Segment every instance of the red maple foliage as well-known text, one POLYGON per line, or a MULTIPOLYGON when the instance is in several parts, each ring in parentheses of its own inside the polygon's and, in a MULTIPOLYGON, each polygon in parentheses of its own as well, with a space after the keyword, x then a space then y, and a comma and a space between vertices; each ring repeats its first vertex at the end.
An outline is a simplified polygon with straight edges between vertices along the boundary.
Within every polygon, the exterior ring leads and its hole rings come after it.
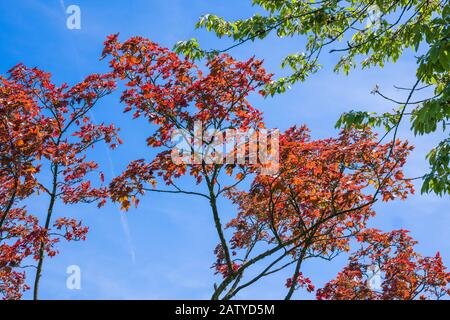
POLYGON ((104 203, 108 193, 106 187, 94 187, 91 183, 90 173, 97 169, 97 163, 87 160, 87 153, 97 142, 104 141, 112 147, 121 142, 117 135, 117 130, 113 125, 96 124, 89 118, 89 113, 98 100, 112 91, 116 85, 110 75, 91 75, 81 82, 70 88, 66 83, 59 87, 52 83, 49 74, 35 68, 28 68, 20 64, 10 70, 8 78, 1 78, 0 129, 1 144, 0 151, 0 218, 0 244, 1 248, 0 263, 0 292, 5 299, 20 298, 23 290, 30 288, 25 282, 24 262, 31 260, 30 265, 36 268, 34 288, 34 298, 38 299, 38 289, 45 255, 54 256, 57 252, 53 245, 61 238, 68 240, 84 240, 88 229, 73 219, 66 218, 52 219, 55 203, 60 199, 67 204, 100 201, 100 205, 104 203), (48 196, 48 205, 43 223, 36 219, 37 215, 28 214, 22 202, 37 192, 48 196), (33 264, 32 260, 37 260, 37 265, 33 264))
MULTIPOLYGON (((411 149, 406 143, 397 142, 390 157, 386 157, 392 147, 392 143, 380 144, 376 139, 376 135, 367 130, 362 131, 356 130, 342 131, 338 137, 322 140, 311 140, 307 129, 293 127, 280 136, 280 168, 276 175, 257 175, 254 179, 249 191, 230 190, 227 195, 239 208, 237 216, 226 225, 234 230, 231 249, 242 253, 243 269, 249 267, 250 255, 260 243, 282 253, 258 276, 263 277, 295 264, 287 298, 291 297, 297 287, 295 279, 299 278, 301 265, 306 259, 315 258, 331 259, 341 252, 348 252, 350 248, 350 240, 366 227, 368 219, 376 214, 371 208, 380 195, 384 202, 397 198, 403 199, 413 191, 412 184, 403 178, 402 168, 411 149)), ((247 285, 243 284, 230 291, 227 297, 233 296, 247 285)), ((215 266, 219 272, 225 261, 219 256, 215 266)))
POLYGON ((439 299, 450 294, 450 274, 446 270, 439 252, 433 257, 423 257, 414 251, 414 247, 417 243, 408 234, 407 230, 396 230, 385 233, 375 229, 366 229, 358 235, 358 239, 361 243, 361 248, 350 257, 348 265, 338 274, 337 278, 326 284, 324 288, 317 290, 317 299, 340 300, 397 300, 428 299, 439 299), (370 284, 370 280, 376 275, 381 281, 379 287, 370 284))
POLYGON ((18 84, 5 78, 0 78, 1 82, 0 89, 0 295, 6 299, 20 299, 23 291, 29 288, 25 283, 25 272, 19 268, 27 257, 37 255, 44 234, 43 229, 39 226, 37 218, 27 213, 25 209, 16 205, 32 194, 38 186, 36 175, 41 168, 34 162, 43 155, 43 145, 50 135, 48 130, 50 126, 47 118, 42 117, 32 97, 18 84))
POLYGON ((85 240, 88 229, 81 222, 69 217, 53 218, 56 201, 68 204, 97 202, 101 207, 109 196, 127 211, 146 192, 160 192, 201 196, 208 200, 219 240, 215 249, 216 261, 213 266, 219 276, 212 299, 231 299, 244 289, 265 277, 289 268, 293 274, 286 280, 286 299, 291 299, 297 289, 315 292, 315 285, 301 270, 304 262, 313 258, 330 260, 343 252, 349 252, 352 238, 362 242, 362 248, 351 255, 349 265, 332 281, 316 292, 319 299, 391 299, 440 298, 449 293, 448 284, 450 279, 439 254, 430 258, 423 258, 412 250, 415 242, 402 230, 385 233, 367 228, 367 223, 375 214, 372 206, 378 201, 404 199, 414 191, 410 180, 405 178, 402 170, 412 146, 398 140, 383 144, 372 131, 352 128, 343 131, 335 138, 312 140, 306 127, 293 127, 280 135, 277 146, 271 144, 268 149, 279 148, 279 164, 250 161, 250 146, 245 146, 244 158, 239 158, 238 145, 227 154, 234 162, 215 161, 219 154, 213 132, 225 132, 225 137, 238 133, 265 129, 262 113, 248 101, 250 94, 262 89, 271 79, 258 60, 238 61, 227 55, 209 57, 204 68, 142 37, 134 37, 122 43, 112 34, 105 43, 103 58, 110 58, 111 73, 103 75, 93 74, 74 86, 53 84, 48 73, 19 64, 9 71, 9 78, 0 78, 0 295, 6 299, 19 299, 29 287, 25 280, 27 266, 35 267, 34 298, 38 299, 39 285, 45 256, 53 256, 57 253, 56 244, 61 238, 71 241, 85 240), (123 173, 105 187, 103 173, 99 173, 99 183, 94 184, 93 177, 99 166, 87 158, 95 144, 103 140, 112 148, 121 143, 114 125, 95 124, 89 114, 99 99, 113 91, 117 79, 125 80, 127 87, 120 98, 126 105, 125 112, 133 111, 133 118, 145 117, 154 129, 147 138, 147 145, 160 151, 152 160, 133 160, 123 173), (192 144, 200 136, 200 144, 210 152, 198 159, 192 154, 191 162, 175 161, 173 134, 181 131, 192 144), (49 200, 44 221, 38 219, 39 214, 28 213, 24 201, 37 193, 43 194, 49 200), (223 196, 237 207, 237 214, 224 227, 218 200, 223 196), (368 283, 369 272, 376 267, 384 278, 380 290, 374 290, 368 283), (191 191, 180 188, 177 179, 187 175, 193 177, 195 185, 191 191), (251 180, 249 190, 239 189, 239 184, 251 180), (267 167, 277 168, 268 174, 267 167), (166 187, 158 188, 161 180, 166 187))
POLYGON ((199 129, 203 145, 209 145, 208 128, 217 131, 259 129, 265 128, 261 112, 249 103, 247 96, 269 82, 271 76, 265 73, 261 62, 253 59, 243 62, 237 61, 227 55, 208 57, 205 69, 201 69, 187 58, 181 58, 169 50, 141 37, 135 37, 121 43, 116 35, 111 35, 105 43, 103 58, 109 57, 113 74, 126 82, 127 89, 122 93, 122 100, 126 105, 125 112, 133 111, 133 118, 145 117, 155 128, 146 141, 149 147, 162 149, 152 161, 142 159, 131 162, 126 170, 110 184, 111 198, 121 204, 126 211, 132 204, 138 205, 139 199, 146 191, 196 195, 206 198, 209 202, 220 242, 214 251, 217 257, 214 267, 223 279, 216 285, 212 299, 230 299, 240 291, 264 277, 294 265, 293 275, 287 281, 288 292, 285 298, 290 299, 296 289, 303 287, 314 292, 314 285, 300 271, 303 260, 319 257, 330 260, 341 252, 350 251, 350 240, 365 231, 368 219, 375 215, 372 206, 377 200, 388 201, 398 198, 404 199, 414 190, 411 182, 404 178, 402 168, 411 149, 406 142, 396 141, 382 144, 370 130, 351 129, 341 132, 337 139, 311 140, 305 127, 288 129, 280 138, 280 164, 277 172, 270 175, 259 173, 263 163, 239 162, 233 164, 203 159, 199 162, 176 162, 172 160, 174 144, 171 138, 174 132, 181 129, 191 133, 191 142, 199 129), (227 240, 218 205, 217 198, 226 195, 238 208, 237 216, 225 226, 234 232, 231 239, 227 240), (180 189, 176 179, 190 174, 198 186, 191 190, 180 189), (244 271, 265 261, 262 271, 243 283, 244 271), (253 179, 250 191, 239 191, 236 186, 247 178, 253 179), (157 188, 160 178, 169 189, 157 188), (193 125, 199 121, 203 125, 198 129, 193 125), (227 175, 236 177, 230 184, 227 175))
MULTIPOLYGON (((239 181, 243 180, 247 174, 254 171, 254 166, 227 164, 218 165, 203 159, 197 164, 179 163, 172 162, 172 150, 174 146, 171 137, 176 130, 184 130, 195 134, 195 122, 201 122, 201 144, 212 145, 208 139, 209 131, 222 132, 228 129, 239 131, 263 128, 262 113, 251 105, 247 99, 250 93, 261 88, 270 81, 270 76, 262 67, 262 62, 252 58, 244 62, 237 61, 227 55, 212 58, 206 63, 207 73, 187 59, 182 59, 174 53, 142 37, 134 37, 122 43, 118 42, 118 35, 111 35, 105 43, 103 58, 109 57, 111 67, 115 76, 126 81, 127 90, 123 92, 122 99, 126 104, 125 112, 134 111, 134 117, 143 117, 156 126, 156 130, 147 139, 148 147, 166 147, 149 164, 142 160, 138 160, 131 163, 123 174, 115 179, 111 185, 111 198, 121 203, 124 209, 128 209, 133 201, 136 206, 139 195, 147 191, 193 194, 204 197, 209 200, 222 246, 227 247, 217 207, 217 197, 230 188, 217 182, 219 176, 224 170, 229 175, 235 174, 239 181), (193 176, 197 184, 205 183, 207 189, 206 193, 181 190, 174 180, 186 174, 193 176), (171 190, 155 189, 157 176, 161 177, 167 186, 172 186, 171 190)), ((234 268, 227 248, 225 252, 229 272, 234 268)))
POLYGON ((361 248, 350 256, 350 263, 335 279, 317 291, 317 299, 390 299, 441 298, 449 293, 448 285, 450 278, 439 255, 423 258, 413 250, 415 243, 404 229, 387 233, 367 228, 367 223, 375 214, 372 206, 379 200, 404 199, 414 191, 411 182, 405 178, 402 170, 412 146, 398 140, 383 144, 370 129, 359 130, 352 128, 343 131, 335 138, 312 140, 306 127, 292 127, 279 136, 278 146, 270 145, 268 149, 279 148, 279 164, 250 160, 250 145, 240 159, 237 145, 228 153, 235 162, 214 161, 219 154, 213 132, 225 132, 225 137, 238 133, 265 129, 262 113, 249 102, 249 95, 263 88, 271 79, 258 60, 238 61, 227 55, 208 57, 205 69, 142 37, 134 37, 120 44, 117 35, 111 35, 105 43, 103 58, 110 58, 111 73, 102 75, 94 74, 74 86, 52 84, 49 73, 19 64, 10 70, 7 78, 0 77, 0 295, 5 299, 20 299, 29 286, 26 282, 26 268, 35 266, 34 299, 38 298, 44 258, 57 254, 56 243, 63 238, 69 241, 85 240, 88 229, 81 222, 69 217, 53 218, 56 201, 68 204, 97 202, 101 207, 109 196, 127 211, 147 191, 201 196, 209 201, 219 242, 215 249, 216 261, 213 266, 219 276, 212 299, 231 299, 241 291, 266 276, 291 268, 292 274, 286 281, 286 299, 291 299, 295 291, 302 288, 310 292, 316 291, 314 284, 301 270, 304 261, 314 258, 330 260, 343 252, 349 252, 351 240, 356 239, 362 243, 361 248), (121 143, 114 125, 95 124, 89 115, 97 101, 115 89, 117 79, 125 80, 127 88, 120 99, 126 104, 125 112, 133 111, 133 118, 145 117, 155 130, 147 137, 147 146, 161 150, 152 160, 135 160, 105 188, 103 172, 98 174, 99 183, 93 183, 98 164, 87 158, 95 144, 103 140, 112 148, 121 143), (200 144, 210 152, 191 162, 175 161, 173 134, 180 130, 191 143, 200 136, 200 144), (38 218, 42 213, 30 214, 24 203, 36 194, 46 195, 48 203, 43 222, 38 218), (223 227, 218 197, 225 197, 237 207, 237 215, 223 227), (384 279, 379 290, 372 288, 367 280, 375 267, 384 279), (191 190, 180 189, 177 179, 187 175, 193 176, 196 186, 191 190), (237 188, 245 180, 251 180, 250 188, 245 191, 237 188), (167 189, 156 188, 162 180, 167 189), (277 168, 268 174, 267 167, 277 168))
MULTIPOLYGON (((215 177, 218 173, 215 166, 205 162, 197 165, 177 164, 172 161, 171 156, 172 143, 171 137, 175 130, 182 129, 193 132, 196 121, 202 123, 201 136, 207 137, 208 130, 221 131, 234 128, 243 131, 251 128, 255 129, 263 127, 261 112, 251 106, 246 97, 258 88, 262 88, 271 78, 261 66, 262 62, 252 59, 245 62, 239 62, 226 55, 209 60, 206 66, 209 71, 207 75, 197 66, 186 59, 181 59, 174 53, 146 39, 139 37, 132 38, 122 43, 118 42, 118 35, 112 35, 106 41, 103 57, 111 57, 110 64, 115 75, 119 78, 127 80, 126 86, 130 88, 123 92, 121 100, 126 103, 125 112, 134 111, 133 118, 144 117, 158 128, 146 139, 149 147, 166 147, 165 151, 159 153, 151 163, 140 160, 133 162, 121 178, 116 179, 112 187, 114 200, 119 200, 126 209, 130 206, 131 190, 142 192, 142 186, 138 181, 154 182, 154 176, 161 176, 167 185, 175 186, 173 179, 188 173, 199 183, 206 177, 209 189, 216 187, 215 177)), ((230 165, 227 173, 232 174, 233 169, 230 165)), ((206 137, 202 142, 208 144, 206 137)))

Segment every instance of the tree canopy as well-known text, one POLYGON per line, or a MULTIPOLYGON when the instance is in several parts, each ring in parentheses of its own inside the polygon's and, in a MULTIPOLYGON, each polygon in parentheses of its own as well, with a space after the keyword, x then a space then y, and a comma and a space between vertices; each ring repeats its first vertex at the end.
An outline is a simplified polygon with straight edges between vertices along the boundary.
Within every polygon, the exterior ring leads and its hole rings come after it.
MULTIPOLYGON (((448 1, 431 0, 354 0, 350 1, 330 0, 319 1, 287 0, 253 0, 252 3, 259 11, 251 17, 230 21, 213 14, 204 14, 195 26, 215 33, 219 37, 226 37, 233 40, 233 44, 222 49, 203 50, 197 40, 179 41, 175 47, 176 51, 197 58, 228 51, 237 46, 250 42, 264 39, 273 33, 281 40, 286 37, 298 37, 305 40, 302 48, 293 48, 294 52, 283 59, 281 66, 290 70, 290 74, 286 77, 280 78, 266 86, 266 95, 272 95, 283 92, 292 85, 306 80, 310 74, 317 72, 320 68, 321 56, 326 52, 339 55, 339 61, 333 68, 346 74, 353 68, 384 67, 387 62, 396 62, 406 50, 411 50, 415 53, 417 65, 416 77, 407 88, 402 87, 407 93, 407 99, 395 99, 384 95, 378 87, 373 92, 395 103, 394 113, 386 113, 351 111, 342 115, 337 122, 336 127, 363 126, 382 126, 389 132, 394 132, 394 140, 399 125, 403 118, 409 116, 412 132, 419 135, 428 134, 442 129, 447 136, 450 116, 450 40, 450 5, 448 1), (414 95, 426 88, 427 98, 415 99, 414 95)), ((450 193, 450 138, 446 137, 427 154, 431 170, 420 178, 424 179, 422 192, 434 192, 440 195, 450 193)), ((403 83, 405 79, 396 80, 403 83)))

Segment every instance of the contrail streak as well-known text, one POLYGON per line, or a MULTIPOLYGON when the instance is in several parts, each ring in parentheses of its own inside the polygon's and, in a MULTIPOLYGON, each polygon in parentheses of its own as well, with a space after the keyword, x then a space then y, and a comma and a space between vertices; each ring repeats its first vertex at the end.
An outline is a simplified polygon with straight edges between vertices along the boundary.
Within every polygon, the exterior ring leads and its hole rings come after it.
MULTIPOLYGON (((132 264, 135 264, 136 260, 136 256, 131 234, 131 232, 126 215, 124 214, 116 207, 116 209, 119 214, 122 227, 126 240, 132 264)), ((107 146, 105 146, 106 153, 109 163, 109 169, 112 177, 116 177, 115 168, 110 152, 107 146)), ((78 51, 71 38, 71 44, 75 58, 75 62, 77 66, 77 70, 80 71, 79 55, 78 51)), ((64 3, 64 0, 60 0, 60 4, 65 16, 66 14, 66 7, 64 3)), ((94 123, 96 123, 95 115, 91 110, 89 113, 91 118, 93 119, 94 123)), ((82 81, 83 79, 80 74, 79 77, 82 81)))

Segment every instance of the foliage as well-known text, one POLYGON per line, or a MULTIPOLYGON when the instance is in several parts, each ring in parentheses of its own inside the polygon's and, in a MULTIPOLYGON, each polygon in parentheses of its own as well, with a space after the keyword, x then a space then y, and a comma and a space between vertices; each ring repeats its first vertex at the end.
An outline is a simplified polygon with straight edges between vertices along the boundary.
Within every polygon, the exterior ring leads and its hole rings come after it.
POLYGON ((311 140, 305 127, 292 127, 280 136, 280 164, 277 171, 270 175, 260 172, 265 163, 251 163, 248 158, 242 163, 211 162, 203 158, 199 163, 175 162, 171 159, 172 134, 181 128, 190 133, 187 138, 192 140, 195 133, 194 123, 201 121, 202 145, 214 143, 207 134, 207 128, 216 130, 240 130, 264 128, 262 114, 247 101, 247 96, 270 81, 260 62, 252 59, 245 62, 236 61, 227 55, 211 56, 202 70, 188 58, 182 59, 174 53, 142 37, 135 37, 120 43, 117 35, 111 35, 105 43, 103 58, 108 58, 113 74, 118 78, 125 80, 126 89, 122 92, 122 100, 126 103, 125 112, 133 112, 133 117, 145 117, 153 128, 147 141, 149 147, 158 149, 158 154, 150 161, 142 159, 131 162, 123 173, 110 183, 111 198, 127 210, 147 192, 159 192, 200 196, 208 200, 214 220, 219 242, 214 251, 217 259, 213 267, 222 277, 214 287, 212 299, 230 299, 243 289, 271 274, 293 266, 292 277, 286 280, 286 299, 290 299, 298 288, 314 291, 314 284, 301 271, 302 262, 311 258, 332 259, 340 253, 350 251, 350 240, 363 233, 370 217, 374 216, 373 205, 379 199, 389 201, 396 198, 405 199, 413 190, 411 182, 404 178, 402 170, 411 147, 404 142, 382 144, 368 128, 343 130, 339 137, 322 140, 311 140), (221 221, 223 217, 217 201, 222 195, 229 199, 238 207, 237 215, 224 227, 221 221), (190 174, 196 185, 190 190, 181 188, 177 179, 190 174), (237 188, 243 180, 252 180, 250 191, 243 191, 237 188), (252 267, 263 271, 253 276, 249 272, 252 267), (233 233, 229 240, 225 228, 233 233), (229 183, 229 176, 234 176, 234 182, 229 183), (167 188, 159 187, 162 181, 167 188))
POLYGON ((336 279, 326 284, 324 288, 317 291, 317 299, 350 300, 411 300, 417 298, 422 299, 439 299, 450 294, 450 274, 446 270, 439 252, 433 257, 423 257, 414 251, 414 247, 417 243, 408 234, 406 230, 396 230, 387 233, 383 233, 375 229, 368 229, 359 235, 358 239, 361 243, 361 248, 349 258, 349 264, 338 275, 336 279), (370 279, 377 275, 382 281, 378 289, 370 285, 370 279))
MULTIPOLYGON (((364 68, 376 66, 383 67, 388 62, 396 62, 405 50, 415 51, 417 58, 416 85, 412 88, 405 88, 411 93, 406 101, 394 101, 399 107, 395 112, 378 115, 362 112, 350 112, 342 115, 336 126, 369 125, 377 125, 389 123, 389 131, 397 128, 406 112, 410 116, 411 128, 414 133, 422 135, 435 132, 441 125, 445 133, 450 120, 450 40, 450 5, 448 1, 431 0, 361 0, 343 1, 337 0, 315 1, 291 0, 252 0, 252 4, 260 8, 263 13, 258 13, 249 18, 230 21, 213 14, 207 14, 201 17, 196 26, 213 32, 219 37, 229 37, 235 43, 226 49, 208 51, 202 50, 198 42, 194 39, 179 42, 175 47, 176 51, 197 59, 230 50, 247 42, 263 39, 274 33, 280 38, 289 37, 305 37, 305 45, 302 51, 291 54, 284 58, 281 65, 291 69, 290 75, 268 84, 266 88, 266 95, 281 93, 297 82, 306 80, 309 75, 320 70, 320 56, 325 48, 344 42, 344 46, 330 49, 330 53, 340 54, 339 59, 334 71, 342 71, 346 74, 358 65, 364 68), (417 101, 410 100, 413 95, 423 88, 427 88, 434 93, 427 98, 417 101), (396 122, 392 124, 392 118, 398 118, 396 122), (414 108, 405 112, 406 107, 414 108)), ((422 192, 434 192, 439 195, 450 194, 450 170, 448 158, 448 138, 445 139, 429 153, 430 172, 425 175, 422 192)), ((376 92, 386 98, 376 88, 376 92)))
MULTIPOLYGON (((213 267, 218 275, 212 299, 231 299, 244 289, 263 278, 283 270, 291 270, 291 275, 285 282, 287 300, 299 289, 315 292, 315 286, 302 269, 303 261, 315 258, 331 260, 342 252, 350 252, 352 239, 361 242, 361 249, 351 255, 349 266, 317 293, 318 299, 390 299, 441 298, 448 294, 449 276, 439 256, 423 258, 412 249, 416 242, 402 230, 385 233, 367 228, 367 223, 375 214, 373 204, 405 198, 414 191, 411 179, 405 178, 403 168, 412 147, 396 138, 396 132, 412 94, 397 113, 379 116, 368 113, 352 114, 353 120, 340 119, 344 127, 336 138, 312 140, 306 127, 291 127, 279 136, 279 161, 276 167, 273 158, 252 162, 247 141, 243 146, 247 151, 240 159, 237 144, 230 152, 233 162, 216 161, 220 155, 215 133, 224 131, 226 136, 247 131, 267 133, 261 111, 250 103, 250 94, 266 95, 273 76, 267 73, 259 60, 237 61, 227 54, 208 54, 205 66, 197 66, 192 55, 183 57, 140 36, 119 43, 118 35, 111 35, 106 41, 102 57, 110 60, 111 73, 91 75, 74 86, 54 86, 48 73, 19 64, 0 83, 0 295, 5 299, 19 299, 28 288, 26 268, 35 267, 34 298, 38 298, 40 280, 45 256, 57 255, 56 243, 62 239, 69 241, 85 240, 88 229, 81 222, 69 217, 54 218, 55 204, 97 203, 100 208, 109 197, 126 211, 148 191, 199 196, 208 200, 219 242, 214 251, 216 258, 213 267), (133 118, 144 117, 149 123, 148 147, 157 149, 158 153, 150 161, 139 159, 134 161, 106 187, 97 163, 88 159, 94 146, 103 141, 112 148, 121 143, 116 126, 94 123, 89 114, 98 101, 116 88, 116 80, 124 80, 126 86, 120 98, 126 105, 124 112, 133 112, 133 118), (192 157, 175 160, 173 134, 181 132, 191 143, 189 153, 192 157), (367 283, 368 270, 376 265, 384 276, 382 291, 374 291, 367 283), (226 225, 222 225, 223 213, 219 205, 219 198, 229 199, 236 207, 237 213, 226 225), (45 213, 30 213, 24 203, 36 196, 43 196, 48 200, 45 213), (368 125, 384 125, 388 131, 394 130, 394 139, 384 144, 368 125), (189 190, 180 187, 178 178, 191 176, 195 185, 189 190), (205 148, 201 158, 196 159, 196 142, 205 148), (248 190, 239 186, 245 181, 251 182, 248 190), (269 174, 265 171, 268 167, 277 169, 269 174)), ((448 162, 448 147, 444 144, 428 157, 434 163, 440 163, 435 175, 442 175, 448 162)), ((278 148, 270 142, 267 152, 278 148)), ((419 128, 430 130, 423 122, 419 128)))
POLYGON ((51 83, 50 74, 19 64, 9 71, 9 78, 1 78, 0 97, 0 222, 0 294, 7 299, 20 298, 23 291, 31 287, 25 283, 24 268, 35 267, 36 271, 34 287, 34 298, 38 299, 38 287, 45 255, 53 256, 58 252, 54 247, 61 237, 69 241, 84 240, 88 229, 79 222, 70 218, 60 218, 52 221, 54 205, 59 199, 66 204, 99 201, 102 205, 108 196, 107 188, 92 186, 89 174, 98 168, 95 162, 86 160, 87 152, 97 143, 104 140, 114 148, 117 139, 116 130, 113 126, 97 125, 90 120, 88 113, 100 98, 111 92, 115 85, 109 75, 91 75, 81 82, 71 87, 65 84, 59 87, 51 83), (39 221, 36 215, 29 214, 23 203, 26 199, 41 193, 48 196, 48 207, 44 215, 45 221, 39 221), (33 260, 37 261, 35 266, 33 260))
MULTIPOLYGON (((274 176, 258 175, 254 178, 249 192, 230 190, 229 197, 239 208, 237 216, 226 227, 234 229, 231 248, 246 268, 255 247, 262 244, 271 248, 284 247, 280 254, 259 276, 263 277, 295 264, 292 277, 287 281, 290 289, 286 297, 290 299, 296 288, 292 284, 300 275, 300 267, 304 261, 313 258, 332 259, 342 252, 348 252, 350 248, 350 240, 365 228, 368 220, 375 215, 372 207, 379 194, 384 202, 398 198, 405 199, 413 190, 411 183, 403 179, 402 167, 411 148, 405 143, 397 143, 389 161, 386 161, 386 155, 391 148, 391 144, 381 145, 376 141, 376 136, 369 131, 348 130, 342 132, 337 139, 311 140, 305 127, 299 128, 292 127, 280 137, 280 169, 274 176), (241 258, 236 252, 242 252, 241 258)), ((247 285, 243 284, 228 292, 227 297, 231 297, 247 285)), ((220 273, 223 269, 223 261, 219 257, 215 267, 220 273)))

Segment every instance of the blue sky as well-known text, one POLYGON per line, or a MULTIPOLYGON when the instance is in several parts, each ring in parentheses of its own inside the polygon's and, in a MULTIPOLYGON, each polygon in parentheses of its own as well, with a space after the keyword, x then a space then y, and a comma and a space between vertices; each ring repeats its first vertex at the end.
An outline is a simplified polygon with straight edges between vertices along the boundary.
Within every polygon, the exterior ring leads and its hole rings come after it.
MULTIPOLYGON (((214 276, 211 266, 214 261, 213 249, 218 242, 209 208, 204 200, 188 196, 149 194, 142 200, 139 208, 124 214, 111 204, 99 210, 94 206, 57 206, 56 216, 71 216, 81 218, 91 229, 86 242, 61 244, 59 256, 46 260, 41 286, 41 298, 58 299, 207 299, 211 295, 214 276), (82 290, 67 290, 66 285, 66 267, 73 264, 81 266, 82 290)), ((107 63, 98 61, 105 38, 110 34, 120 32, 122 40, 135 35, 143 36, 170 48, 176 41, 197 37, 205 48, 222 48, 227 46, 227 40, 220 40, 202 30, 194 30, 194 25, 200 15, 207 13, 215 13, 230 19, 250 16, 256 10, 249 5, 250 1, 234 0, 173 0, 169 1, 143 0, 113 1, 86 0, 82 1, 54 0, 40 1, 26 0, 20 1, 4 0, 0 4, 0 73, 4 74, 14 65, 20 62, 51 72, 56 83, 66 82, 73 84, 89 73, 107 71, 107 63), (64 8, 74 3, 81 7, 81 30, 70 30, 66 28, 67 15, 64 8)), ((412 53, 406 53, 395 65, 387 65, 385 69, 355 70, 348 76, 333 73, 331 65, 336 61, 336 56, 324 54, 322 61, 325 67, 305 83, 296 86, 286 94, 265 100, 255 97, 252 102, 264 111, 268 126, 283 130, 295 124, 308 124, 314 138, 325 138, 336 134, 334 124, 341 113, 350 109, 384 111, 390 110, 394 106, 369 93, 377 83, 385 93, 398 97, 403 93, 394 89, 392 85, 409 86, 414 82, 415 62, 412 53)), ((449 199, 417 194, 404 202, 397 201, 378 206, 378 215, 370 225, 387 231, 396 228, 407 228, 420 243, 417 249, 428 256, 439 250, 450 266, 450 244, 448 234, 450 230, 449 199)), ((93 112, 98 121, 113 122, 120 126, 124 145, 112 152, 98 146, 95 157, 109 179, 120 173, 130 160, 141 158, 151 159, 152 153, 145 145, 146 134, 150 129, 144 121, 133 120, 123 115, 117 93, 104 99, 93 112)), ((297 38, 280 40, 272 37, 262 42, 250 43, 231 51, 233 56, 244 59, 254 55, 263 59, 268 70, 282 76, 279 64, 282 56, 302 49, 303 40, 297 38)), ((400 129, 400 137, 409 139, 416 147, 407 165, 406 172, 411 177, 420 175, 428 168, 424 157, 430 147, 438 142, 439 134, 414 138, 409 131, 409 126, 406 121, 400 129)), ((264 280, 242 292, 239 298, 281 298, 285 292, 283 285, 289 275, 285 273, 264 280)), ((304 274, 310 276, 317 286, 334 277, 346 262, 345 257, 340 257, 333 262, 312 261, 305 264, 304 274)), ((40 216, 46 204, 43 198, 29 204, 30 211, 40 216)), ((224 202, 220 205, 226 216, 233 212, 233 207, 224 202)), ((307 298, 307 294, 299 293, 296 297, 307 298)))

